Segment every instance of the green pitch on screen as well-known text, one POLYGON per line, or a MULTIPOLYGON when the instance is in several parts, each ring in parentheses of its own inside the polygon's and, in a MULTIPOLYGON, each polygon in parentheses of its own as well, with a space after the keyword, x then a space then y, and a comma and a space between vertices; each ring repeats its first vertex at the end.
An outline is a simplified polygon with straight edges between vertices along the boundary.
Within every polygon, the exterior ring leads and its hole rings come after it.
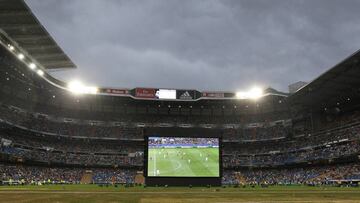
POLYGON ((219 170, 219 148, 153 148, 148 150, 148 176, 159 177, 220 177, 219 170))

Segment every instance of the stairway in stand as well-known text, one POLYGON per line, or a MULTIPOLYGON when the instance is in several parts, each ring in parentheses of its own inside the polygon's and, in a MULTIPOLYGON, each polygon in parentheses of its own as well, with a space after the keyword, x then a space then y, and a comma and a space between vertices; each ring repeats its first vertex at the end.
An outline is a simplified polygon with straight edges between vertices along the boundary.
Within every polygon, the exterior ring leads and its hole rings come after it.
POLYGON ((330 177, 335 178, 336 178, 336 173, 335 173, 332 171, 327 171, 323 173, 318 175, 318 176, 311 178, 305 181, 308 182, 320 182, 325 179, 330 177))
POLYGON ((246 178, 239 172, 238 171, 235 175, 236 178, 239 184, 246 184, 246 178))
POLYGON ((92 183, 93 173, 91 170, 86 170, 82 177, 80 182, 82 183, 80 184, 90 184, 92 183))
POLYGON ((141 184, 141 185, 145 184, 145 179, 143 175, 143 172, 142 171, 138 171, 135 177, 135 183, 137 184, 141 184))

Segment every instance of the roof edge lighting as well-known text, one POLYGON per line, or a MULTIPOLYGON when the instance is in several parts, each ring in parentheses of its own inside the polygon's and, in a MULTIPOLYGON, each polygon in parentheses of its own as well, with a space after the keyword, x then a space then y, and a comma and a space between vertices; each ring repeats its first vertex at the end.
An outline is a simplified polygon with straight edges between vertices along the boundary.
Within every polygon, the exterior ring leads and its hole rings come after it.
POLYGON ((94 94, 98 93, 98 87, 92 86, 87 86, 82 83, 82 82, 75 80, 76 81, 69 82, 67 86, 69 91, 75 94, 94 94))
POLYGON ((251 99, 256 100, 262 97, 263 95, 264 97, 263 89, 259 87, 254 87, 252 88, 248 91, 240 91, 236 93, 236 97, 239 99, 251 99))

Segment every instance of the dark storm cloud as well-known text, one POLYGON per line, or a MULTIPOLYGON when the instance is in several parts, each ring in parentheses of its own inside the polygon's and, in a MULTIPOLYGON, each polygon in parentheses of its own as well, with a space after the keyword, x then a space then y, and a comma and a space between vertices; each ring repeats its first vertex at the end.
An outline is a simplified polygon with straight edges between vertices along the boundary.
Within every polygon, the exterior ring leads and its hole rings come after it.
POLYGON ((253 85, 270 86, 285 91, 288 84, 301 80, 310 81, 359 48, 360 40, 360 1, 324 0, 309 1, 289 0, 235 0, 231 1, 197 0, 146 0, 141 1, 97 0, 26 0, 35 14, 64 50, 78 66, 78 70, 53 73, 58 77, 67 80, 78 78, 90 84, 115 87, 135 87, 139 86, 154 87, 191 88, 202 90, 230 90, 245 89, 253 85))

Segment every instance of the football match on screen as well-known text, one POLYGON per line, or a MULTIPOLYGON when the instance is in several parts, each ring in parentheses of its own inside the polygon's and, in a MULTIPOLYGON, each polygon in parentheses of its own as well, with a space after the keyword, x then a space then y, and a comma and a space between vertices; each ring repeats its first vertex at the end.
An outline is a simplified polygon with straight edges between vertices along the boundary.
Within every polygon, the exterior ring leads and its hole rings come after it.
POLYGON ((148 176, 157 176, 180 177, 220 177, 219 158, 219 138, 196 138, 162 137, 149 137, 148 148, 148 176))
POLYGON ((360 203, 360 0, 99 0, 0 0, 0 202, 45 203, 360 203))

